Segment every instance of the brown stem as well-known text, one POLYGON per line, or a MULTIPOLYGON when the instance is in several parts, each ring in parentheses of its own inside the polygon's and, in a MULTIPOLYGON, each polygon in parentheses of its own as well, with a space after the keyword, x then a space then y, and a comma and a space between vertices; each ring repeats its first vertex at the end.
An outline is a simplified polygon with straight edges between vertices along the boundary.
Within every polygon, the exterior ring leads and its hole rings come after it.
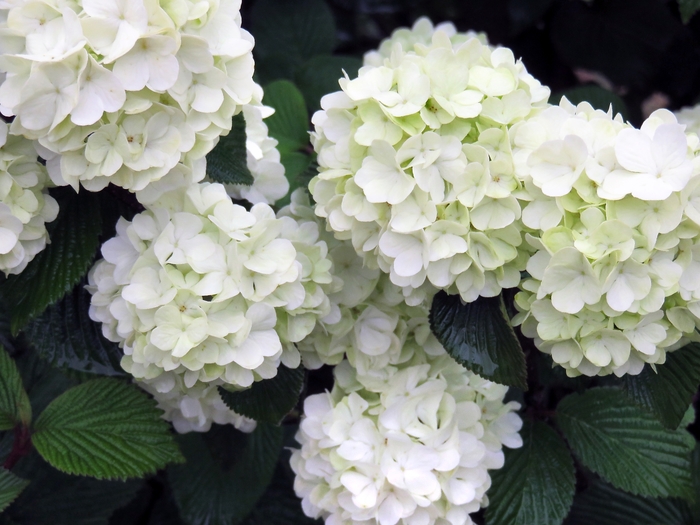
POLYGON ((30 452, 32 447, 31 442, 29 428, 26 426, 19 424, 14 429, 14 438, 13 447, 10 453, 6 459, 3 467, 8 470, 11 470, 19 460, 30 452))

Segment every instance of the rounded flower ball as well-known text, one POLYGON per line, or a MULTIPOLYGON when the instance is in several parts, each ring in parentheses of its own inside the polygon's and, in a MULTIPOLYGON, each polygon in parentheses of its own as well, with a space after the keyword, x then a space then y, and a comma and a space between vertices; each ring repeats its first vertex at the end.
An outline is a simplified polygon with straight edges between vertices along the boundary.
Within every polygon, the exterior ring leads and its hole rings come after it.
POLYGON ((638 129, 584 102, 575 107, 564 98, 559 106, 551 107, 511 129, 517 176, 524 182, 522 221, 532 234, 526 236, 533 253, 527 265, 528 279, 523 281, 516 301, 521 313, 516 320, 542 351, 546 352, 571 375, 639 374, 646 363, 664 363, 666 351, 679 347, 683 334, 692 334, 700 319, 700 284, 698 236, 700 232, 700 159, 697 155, 700 143, 696 135, 687 135, 672 113, 658 109, 638 129))
POLYGON ((241 26, 240 0, 198 3, 187 0, 159 4, 156 0, 95 1, 79 0, 68 5, 20 0, 3 10, 0 67, 5 76, 0 88, 0 111, 7 116, 15 116, 10 131, 41 142, 53 182, 60 185, 70 184, 77 189, 79 183, 95 192, 112 183, 135 191, 164 176, 181 160, 201 158, 213 148, 220 135, 230 130, 232 116, 254 96, 252 38, 241 26))
POLYGON ((167 371, 182 375, 187 389, 200 382, 221 381, 234 387, 246 388, 257 380, 274 377, 281 361, 291 368, 298 367, 300 357, 295 345, 312 331, 318 318, 329 314, 330 304, 326 290, 332 283, 331 266, 325 243, 318 240, 318 225, 310 222, 301 224, 288 217, 278 218, 267 204, 254 205, 250 211, 233 203, 222 185, 203 183, 165 194, 157 203, 134 217, 131 222, 121 219, 117 226, 117 235, 102 246, 103 258, 89 272, 89 289, 93 295, 90 311, 91 319, 103 323, 104 336, 124 347, 122 366, 137 379, 155 379, 167 371))
POLYGON ((326 525, 428 525, 472 525, 470 514, 489 504, 486 493, 491 484, 488 470, 501 468, 504 464, 503 445, 513 448, 523 446, 519 433, 522 422, 516 412, 519 404, 502 402, 508 388, 485 380, 469 372, 444 353, 437 358, 418 353, 410 362, 392 368, 388 377, 364 376, 344 362, 335 369, 336 383, 332 392, 308 397, 304 404, 304 415, 296 437, 302 449, 293 451, 291 464, 296 476, 294 486, 307 516, 325 519, 326 525))
POLYGON ((37 153, 33 143, 21 137, 8 136, 8 126, 0 120, 0 270, 7 274, 19 274, 36 255, 45 248, 48 241, 48 235, 45 224, 54 220, 58 213, 58 204, 48 193, 47 188, 51 183, 45 168, 38 162, 37 153))
POLYGON ((359 72, 357 79, 341 78, 341 91, 325 96, 312 120, 316 128, 311 139, 318 155, 319 173, 310 183, 318 215, 325 218, 338 239, 350 241, 367 266, 388 273, 393 284, 407 289, 419 289, 424 283, 462 296, 467 301, 498 294, 503 287, 517 286, 523 261, 519 257, 521 208, 513 193, 520 186, 514 172, 508 129, 528 116, 536 108, 545 104, 550 91, 533 78, 509 49, 489 47, 476 36, 459 37, 445 25, 434 30, 427 45, 424 38, 395 38, 390 53, 379 65, 376 53, 359 72))

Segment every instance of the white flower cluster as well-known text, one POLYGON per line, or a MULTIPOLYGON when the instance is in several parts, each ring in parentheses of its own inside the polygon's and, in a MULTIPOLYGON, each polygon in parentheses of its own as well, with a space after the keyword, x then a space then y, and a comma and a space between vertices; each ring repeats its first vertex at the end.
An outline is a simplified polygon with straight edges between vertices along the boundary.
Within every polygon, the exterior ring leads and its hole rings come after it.
POLYGON ((8 274, 19 274, 35 256, 46 247, 48 236, 45 223, 53 221, 58 213, 58 203, 48 194, 47 187, 51 184, 45 168, 38 161, 38 156, 33 143, 21 137, 8 136, 8 126, 0 120, 0 270, 8 274))
POLYGON ((419 289, 425 282, 471 301, 481 295, 494 296, 504 287, 517 286, 523 265, 518 248, 523 239, 517 222, 522 212, 513 192, 520 186, 515 176, 508 132, 509 127, 529 116, 534 108, 544 105, 550 92, 530 75, 509 49, 489 47, 476 36, 454 35, 454 28, 445 25, 433 31, 429 24, 420 23, 414 35, 399 33, 392 42, 390 57, 387 50, 370 57, 356 79, 340 79, 341 91, 322 98, 322 110, 314 114, 312 141, 318 155, 319 173, 310 184, 318 215, 325 218, 338 239, 349 240, 368 266, 390 274, 391 281, 402 288, 419 289))
POLYGON ((153 0, 78 0, 68 3, 19 0, 2 9, 0 71, 6 75, 0 87, 0 110, 6 115, 15 115, 10 132, 38 140, 47 151, 49 173, 56 184, 82 185, 95 192, 111 183, 136 191, 161 178, 183 160, 187 164, 204 156, 213 148, 220 135, 230 130, 232 116, 252 99, 257 89, 253 81, 252 37, 240 27, 240 0, 160 2, 153 0))
POLYGON ((525 189, 518 196, 529 203, 523 208, 522 221, 532 233, 526 237, 534 252, 526 266, 530 278, 523 281, 516 302, 522 312, 515 320, 523 323, 523 331, 571 375, 639 374, 645 363, 663 364, 667 350, 676 348, 683 334, 691 334, 700 320, 700 196, 700 141, 695 134, 685 135, 683 127, 668 110, 656 110, 638 130, 616 117, 583 103, 575 107, 564 98, 559 106, 550 107, 511 129, 516 172, 525 189))
POLYGON ((305 401, 303 419, 296 437, 302 448, 292 453, 291 464, 296 475, 294 488, 308 517, 324 518, 326 525, 467 525, 473 523, 469 515, 489 503, 486 494, 491 482, 488 470, 501 468, 504 462, 503 445, 513 448, 523 445, 519 433, 523 422, 515 412, 520 406, 516 403, 502 403, 507 387, 492 383, 470 373, 444 353, 436 358, 417 352, 411 360, 393 369, 388 376, 359 374, 345 361, 335 368, 336 383, 331 393, 310 396, 305 401))
POLYGON ((331 264, 315 223, 300 223, 288 217, 277 218, 268 204, 257 204, 249 211, 233 203, 222 185, 202 183, 167 193, 130 222, 122 219, 117 226, 117 236, 102 245, 103 259, 94 266, 89 275, 89 290, 93 293, 90 315, 93 320, 103 323, 103 332, 107 338, 120 343, 125 353, 121 365, 138 380, 152 380, 169 371, 182 376, 185 388, 193 388, 198 382, 209 383, 218 381, 241 388, 249 387, 255 380, 275 377, 280 361, 293 368, 299 365, 299 354, 294 345, 312 331, 318 318, 329 314, 330 304, 326 291, 332 283, 331 264))

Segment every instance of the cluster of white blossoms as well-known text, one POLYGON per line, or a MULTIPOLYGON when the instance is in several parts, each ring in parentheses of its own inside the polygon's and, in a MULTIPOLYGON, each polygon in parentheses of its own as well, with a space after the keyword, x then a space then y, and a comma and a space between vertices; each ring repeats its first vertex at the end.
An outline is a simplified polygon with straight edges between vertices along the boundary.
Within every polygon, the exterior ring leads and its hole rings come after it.
POLYGON ((700 321, 700 202, 700 141, 695 133, 688 134, 667 109, 654 112, 639 129, 585 103, 574 106, 563 98, 559 106, 552 106, 510 129, 517 175, 525 187, 518 195, 525 203, 521 220, 531 233, 526 236, 533 253, 526 266, 530 278, 523 281, 516 302, 521 311, 515 323, 523 323, 523 333, 534 338, 539 349, 552 355, 554 361, 564 367, 569 375, 638 374, 646 363, 663 364, 667 350, 676 349, 684 334, 691 335, 700 321))
POLYGON ((103 257, 89 273, 89 290, 93 294, 90 315, 93 320, 103 323, 103 334, 123 347, 122 367, 139 380, 153 380, 167 372, 181 375, 185 387, 189 389, 200 383, 220 382, 238 388, 249 387, 254 381, 274 377, 281 361, 292 369, 298 366, 300 357, 295 345, 312 331, 318 318, 329 314, 330 304, 326 290, 332 285, 331 264, 315 223, 300 223, 288 217, 277 218, 268 204, 257 204, 249 211, 233 203, 221 184, 201 183, 167 193, 130 222, 123 219, 117 224, 117 235, 102 246, 103 257))
POLYGON ((48 193, 47 188, 51 183, 45 168, 38 161, 38 155, 33 143, 21 137, 8 136, 8 126, 0 120, 0 270, 7 274, 19 274, 35 256, 46 247, 48 240, 46 223, 54 220, 58 213, 58 204, 48 193))
POLYGON ((436 29, 429 44, 421 43, 425 36, 412 39, 399 35, 380 65, 364 65, 356 79, 340 79, 341 91, 325 96, 313 120, 312 142, 318 154, 319 173, 310 184, 318 215, 325 218, 338 239, 350 240, 369 268, 381 268, 395 285, 412 290, 429 282, 433 287, 460 294, 465 301, 498 294, 503 287, 517 286, 523 264, 518 248, 523 239, 518 222, 522 210, 513 193, 519 185, 515 176, 508 129, 546 103, 550 91, 531 76, 508 48, 491 48, 475 36, 460 36, 445 28, 436 29))
POLYGON ((186 164, 205 156, 215 145, 220 135, 231 129, 231 117, 253 98, 256 88, 253 79, 252 36, 241 28, 240 0, 222 0, 215 2, 136 0, 79 0, 67 3, 20 0, 2 8, 0 72, 5 76, 0 88, 0 112, 15 117, 10 132, 40 141, 52 180, 59 185, 71 184, 77 189, 79 183, 95 192, 112 183, 134 191, 144 188, 150 182, 160 179, 183 160, 186 164))
POLYGON ((302 448, 292 453, 291 464, 296 474, 294 487, 307 516, 325 519, 326 525, 467 525, 473 523, 469 515, 489 503, 486 494, 491 482, 488 470, 501 468, 504 462, 503 445, 516 449, 523 444, 518 433, 523 423, 517 414, 518 404, 502 402, 507 388, 470 373, 444 353, 436 358, 417 351, 410 360, 398 366, 390 366, 391 374, 360 374, 346 360, 335 368, 336 383, 332 392, 310 396, 304 402, 304 416, 296 437, 302 448))

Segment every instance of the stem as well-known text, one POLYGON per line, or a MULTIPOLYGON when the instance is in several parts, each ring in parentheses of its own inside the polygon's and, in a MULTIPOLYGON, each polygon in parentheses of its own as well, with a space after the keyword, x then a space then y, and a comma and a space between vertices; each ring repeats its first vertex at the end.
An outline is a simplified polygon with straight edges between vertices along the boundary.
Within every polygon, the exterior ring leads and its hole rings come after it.
POLYGON ((10 453, 6 459, 3 467, 8 470, 11 470, 19 460, 30 452, 32 447, 31 442, 29 428, 26 426, 19 424, 14 429, 14 438, 13 447, 10 453))

